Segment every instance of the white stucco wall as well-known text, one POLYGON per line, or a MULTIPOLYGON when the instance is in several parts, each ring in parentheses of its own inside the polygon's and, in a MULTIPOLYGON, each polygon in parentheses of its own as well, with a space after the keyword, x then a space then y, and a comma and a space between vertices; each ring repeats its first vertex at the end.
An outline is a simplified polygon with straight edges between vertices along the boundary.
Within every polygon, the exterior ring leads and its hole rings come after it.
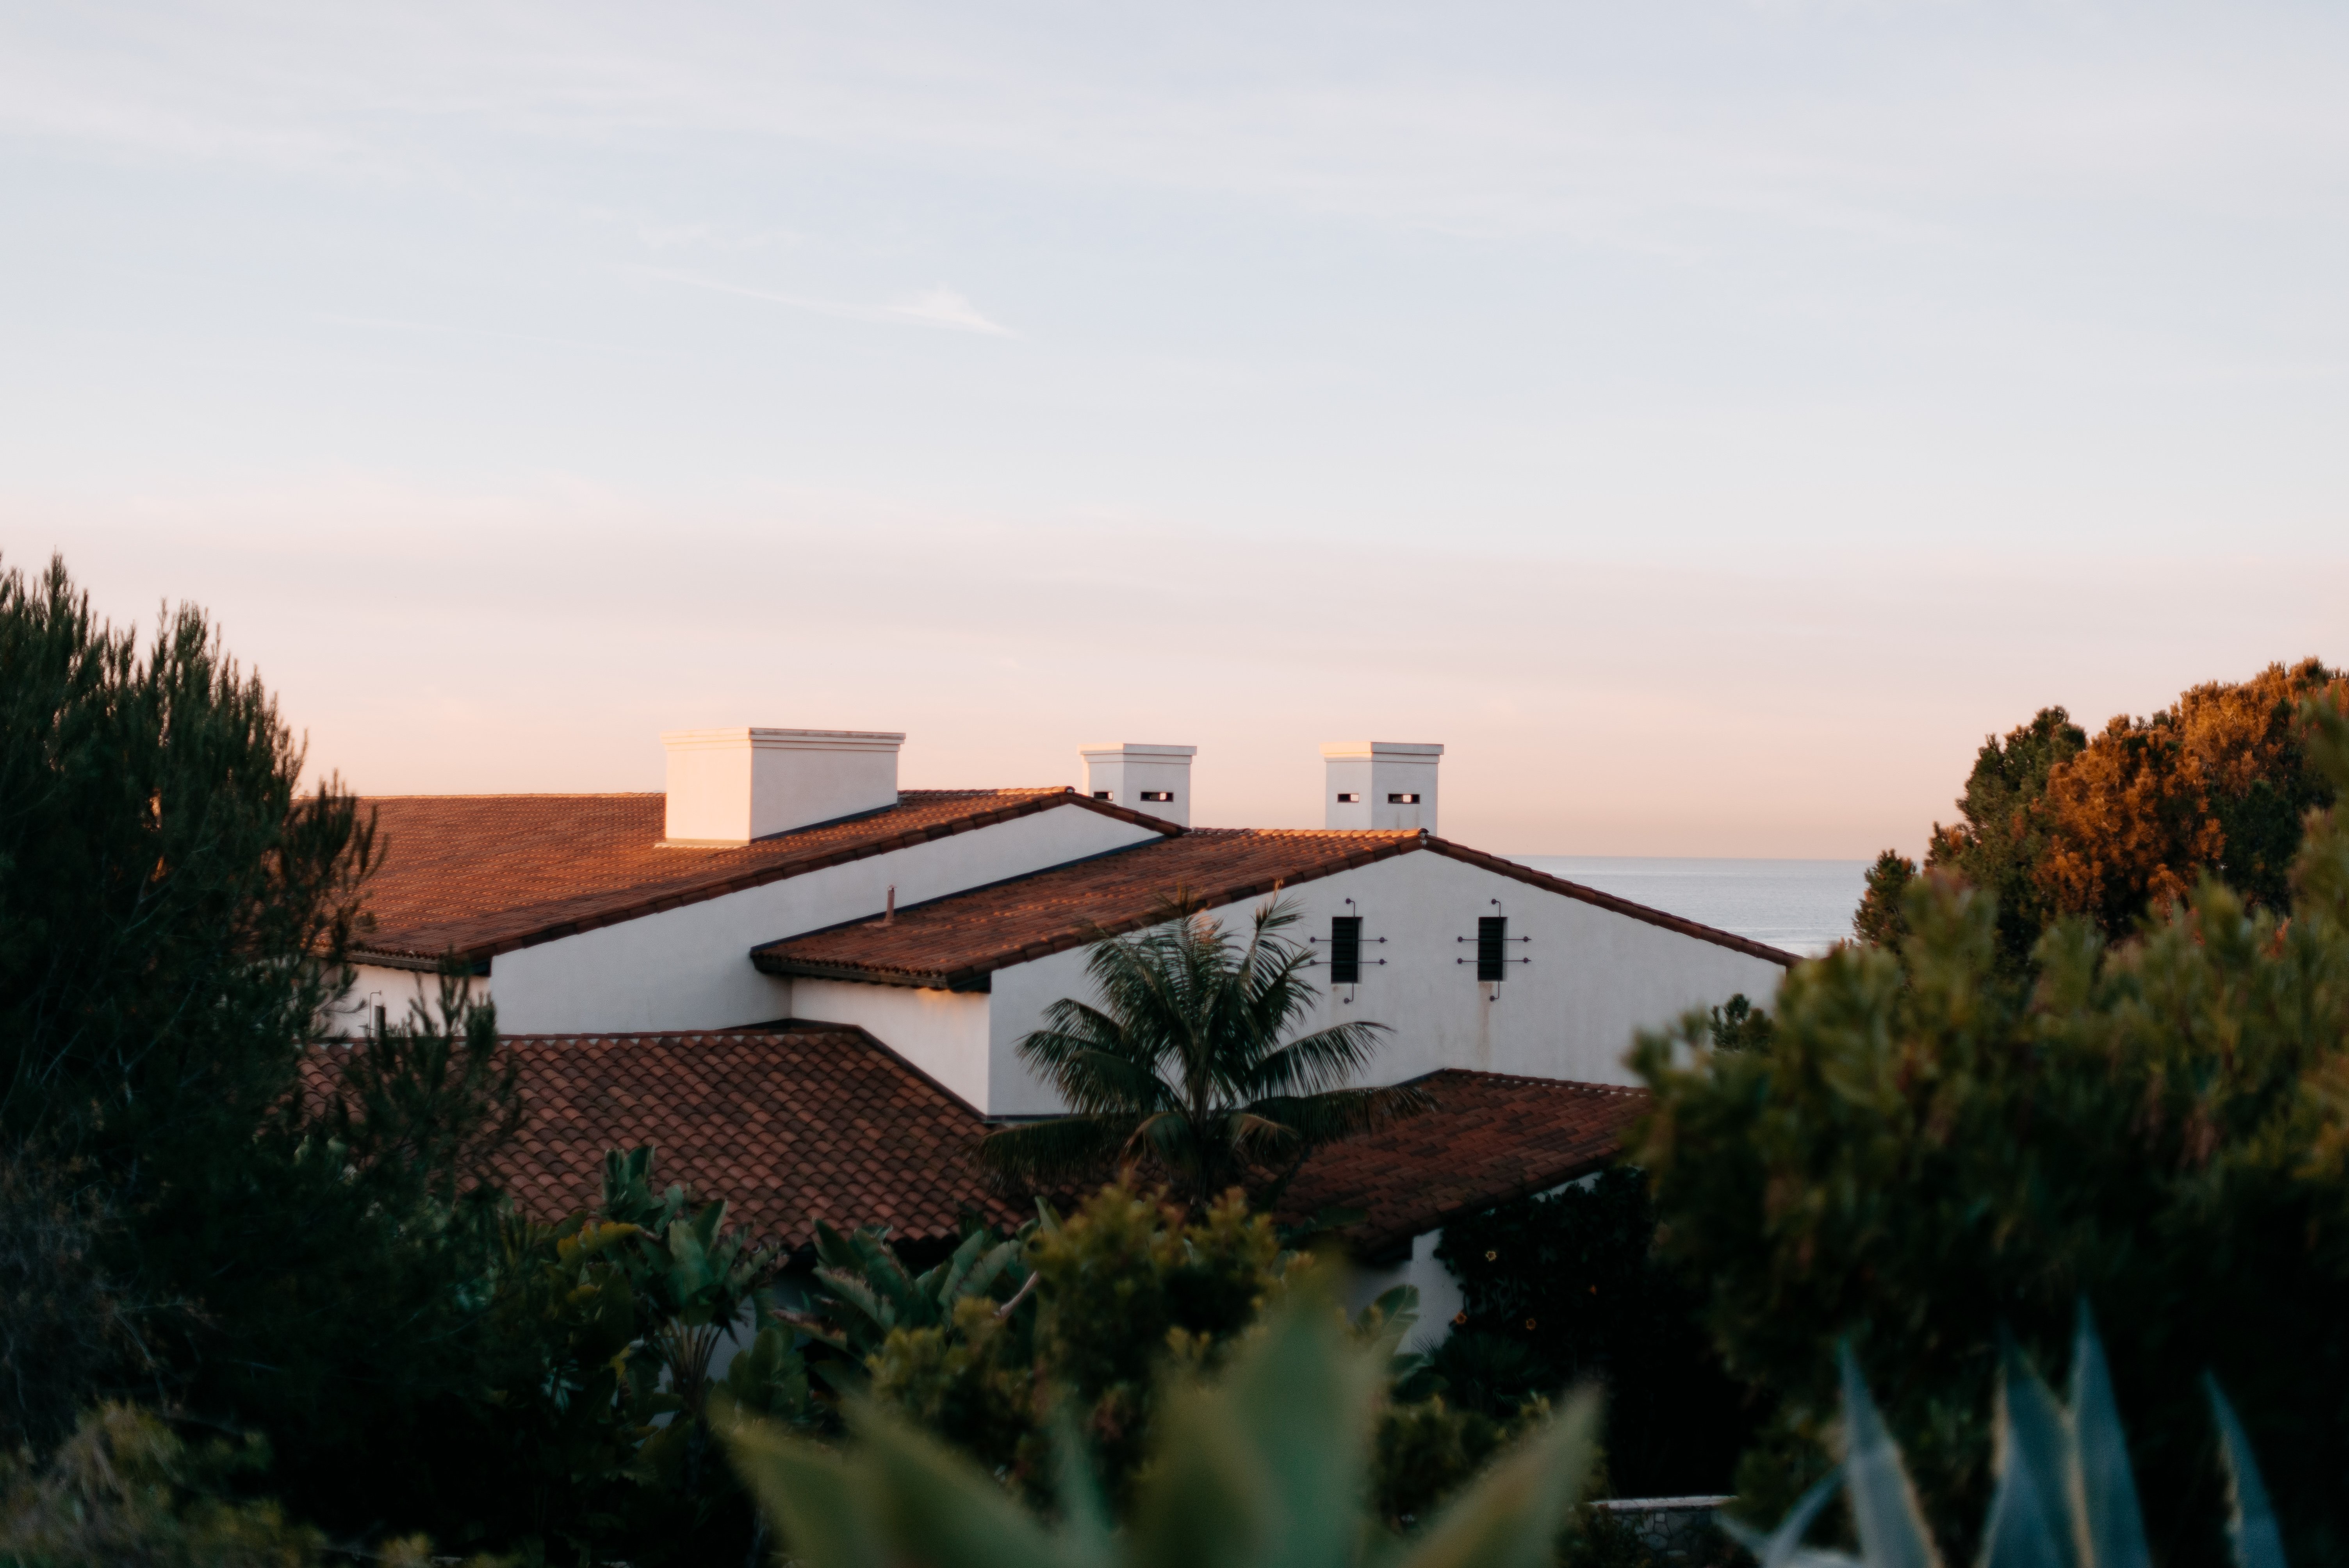
POLYGON ((859 1026, 975 1108, 985 1109, 988 1095, 990 998, 986 995, 797 977, 790 981, 792 1017, 859 1026))
MULTIPOLYGON (((321 1032, 334 1037, 357 1037, 374 1028, 374 1008, 378 1005, 384 1007, 388 1023, 397 1026, 410 1021, 412 1005, 419 1001, 437 1022, 441 976, 436 974, 367 965, 354 965, 356 979, 341 999, 325 1009, 321 1032)), ((465 981, 468 995, 478 996, 485 991, 487 981, 471 976, 465 981)))
POLYGON ((1409 1259, 1396 1265, 1381 1268, 1350 1262, 1344 1293, 1350 1310, 1358 1312, 1387 1290, 1400 1284, 1412 1284, 1419 1289, 1419 1320, 1402 1346, 1408 1350, 1430 1351, 1452 1332, 1454 1317, 1463 1310, 1465 1301, 1457 1281, 1433 1253, 1443 1233, 1436 1231, 1415 1236, 1409 1259))
POLYGON ((1056 1113, 1065 1108, 1057 1092, 1042 1082, 1018 1056, 1018 1041, 1042 1024, 1045 1009, 1068 995, 1090 1002, 1099 1000, 1084 972, 1090 950, 1080 947, 998 971, 992 975, 988 1027, 989 1050, 986 1098, 979 1109, 990 1115, 1028 1116, 1056 1113))
POLYGON ((754 945, 880 913, 893 883, 901 907, 1154 838, 1156 831, 1073 805, 1042 811, 496 956, 491 980, 502 1030, 511 1033, 600 1033, 724 1027, 788 1016, 795 1004, 790 983, 759 974, 747 956, 754 945))
MULTIPOLYGON (((1416 851, 1288 889, 1303 917, 1289 935, 1328 937, 1331 916, 1356 913, 1363 919, 1363 978, 1358 985, 1331 990, 1323 969, 1312 972, 1322 999, 1304 1029, 1357 1017, 1390 1026, 1365 1082, 1395 1083, 1447 1067, 1606 1084, 1636 1083, 1624 1060, 1637 1029, 1666 1025, 1690 1008, 1716 1005, 1741 992, 1761 1005, 1769 1003, 1785 971, 1774 963, 1590 905, 1431 851, 1416 851), (1474 962, 1477 919, 1495 913, 1507 916, 1511 960, 1505 982, 1477 982, 1474 962)), ((993 1114, 1043 1115, 1061 1107, 1016 1057, 1016 1041, 1039 1025, 1044 1007, 1063 995, 1092 999, 1081 949, 996 972, 987 1110, 993 1114)), ((1243 930, 1256 902, 1221 910, 1227 926, 1243 930)))

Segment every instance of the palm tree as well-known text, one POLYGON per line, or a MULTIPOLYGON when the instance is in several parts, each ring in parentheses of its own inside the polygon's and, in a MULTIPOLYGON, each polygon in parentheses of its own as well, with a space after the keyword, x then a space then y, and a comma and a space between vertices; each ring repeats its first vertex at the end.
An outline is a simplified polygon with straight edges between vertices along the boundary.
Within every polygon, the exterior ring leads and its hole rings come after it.
POLYGON ((1087 964, 1102 1006, 1063 998, 1046 1010, 1044 1027, 1024 1036, 1017 1049, 1059 1091, 1072 1115, 992 1130, 978 1145, 981 1161, 1002 1177, 1040 1183, 1082 1178, 1115 1163, 1144 1162, 1163 1171, 1184 1199, 1204 1203, 1229 1187, 1284 1176, 1320 1146, 1421 1111, 1432 1103, 1423 1091, 1403 1087, 1350 1088, 1387 1026, 1361 1020, 1338 1024, 1282 1042, 1319 995, 1303 973, 1312 960, 1309 948, 1279 934, 1299 918, 1292 903, 1268 901, 1254 912, 1252 933, 1238 942, 1190 895, 1179 889, 1161 903, 1151 929, 1126 940, 1102 934, 1087 964))

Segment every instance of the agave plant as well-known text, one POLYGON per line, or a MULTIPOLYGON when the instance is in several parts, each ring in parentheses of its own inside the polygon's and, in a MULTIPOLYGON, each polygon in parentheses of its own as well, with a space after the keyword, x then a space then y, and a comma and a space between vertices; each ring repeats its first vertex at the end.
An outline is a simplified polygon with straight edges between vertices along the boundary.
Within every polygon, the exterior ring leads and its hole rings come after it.
MULTIPOLYGON (((2085 1303, 2079 1312, 2068 1410, 2015 1347, 2005 1351, 2000 1394, 1997 1478, 1982 1549, 1984 1568, 2150 1568, 2150 1559, 2128 1456, 2100 1342, 2085 1303)), ((1720 1523, 1767 1568, 1934 1568, 1941 1563, 1899 1455, 1846 1341, 1840 1351, 1845 1455, 1839 1467, 1809 1491, 1775 1530, 1764 1534, 1723 1516, 1720 1523), (1846 1491, 1861 1551, 1857 1556, 1804 1546, 1803 1534, 1838 1491, 1846 1491)), ((2280 1532, 2241 1425, 2215 1379, 2205 1378, 2233 1492, 2230 1531, 2239 1568, 2284 1568, 2280 1532)))
POLYGON ((729 1433, 736 1461, 797 1563, 818 1568, 1545 1568, 1592 1458, 1598 1399, 1586 1392, 1518 1443, 1429 1523, 1397 1543, 1363 1509, 1373 1419, 1392 1347, 1379 1336, 1366 1347, 1328 1302, 1302 1294, 1275 1315, 1219 1382, 1171 1388, 1159 1420, 1153 1460, 1136 1482, 1129 1522, 1114 1529, 1102 1490, 1067 1422, 1056 1445, 1059 1524, 1049 1524, 1020 1506, 997 1480, 920 1430, 866 1401, 850 1407, 855 1446, 843 1457, 765 1424, 746 1423, 729 1433))

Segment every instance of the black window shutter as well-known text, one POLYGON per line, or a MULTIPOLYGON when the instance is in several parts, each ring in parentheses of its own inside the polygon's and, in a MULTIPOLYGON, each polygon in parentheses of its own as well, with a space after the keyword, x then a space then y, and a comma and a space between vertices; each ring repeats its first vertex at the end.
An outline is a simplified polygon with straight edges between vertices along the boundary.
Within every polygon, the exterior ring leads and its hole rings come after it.
POLYGON ((1477 980, 1499 982, 1504 979, 1506 967, 1506 917, 1479 917, 1477 932, 1477 980))
POLYGON ((1338 916, 1332 918, 1330 942, 1330 979, 1332 984, 1348 985, 1360 983, 1360 966, 1361 916, 1338 916))

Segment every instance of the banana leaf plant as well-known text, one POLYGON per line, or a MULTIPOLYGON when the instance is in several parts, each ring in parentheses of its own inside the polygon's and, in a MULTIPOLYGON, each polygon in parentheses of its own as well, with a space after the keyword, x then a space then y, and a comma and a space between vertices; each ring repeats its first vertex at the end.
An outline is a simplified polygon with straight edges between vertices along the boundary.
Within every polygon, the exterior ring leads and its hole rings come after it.
POLYGON ((1027 1242, 1039 1226, 1058 1223, 1049 1208, 1040 1204, 1040 1220, 1030 1222, 1007 1239, 983 1230, 975 1230, 941 1263, 917 1275, 896 1255, 885 1227, 862 1228, 843 1234, 820 1219, 815 1225, 817 1260, 808 1309, 779 1313, 781 1319, 862 1367, 866 1358, 879 1352, 893 1329, 937 1327, 951 1322, 957 1303, 970 1296, 990 1297, 1002 1304, 1024 1300, 1034 1277, 1025 1257, 1027 1242))
MULTIPOLYGON (((2135 1483, 2100 1340, 2085 1303, 2079 1312, 2068 1409, 2012 1344, 2005 1352, 2000 1391, 1997 1475, 1982 1550, 1983 1568, 2152 1568, 2135 1483)), ((1765 1533, 1723 1515, 1719 1522, 1767 1568, 1937 1568, 1942 1563, 1900 1457, 1846 1341, 1840 1351, 1845 1455, 1839 1466, 1809 1491, 1775 1529, 1765 1533), (1802 1544, 1810 1525, 1839 1490, 1846 1493, 1860 1550, 1857 1556, 1802 1544)), ((2230 1533, 2239 1568, 2285 1568, 2280 1531, 2242 1426, 2214 1378, 2204 1383, 2219 1429, 2231 1491, 2230 1533)))

